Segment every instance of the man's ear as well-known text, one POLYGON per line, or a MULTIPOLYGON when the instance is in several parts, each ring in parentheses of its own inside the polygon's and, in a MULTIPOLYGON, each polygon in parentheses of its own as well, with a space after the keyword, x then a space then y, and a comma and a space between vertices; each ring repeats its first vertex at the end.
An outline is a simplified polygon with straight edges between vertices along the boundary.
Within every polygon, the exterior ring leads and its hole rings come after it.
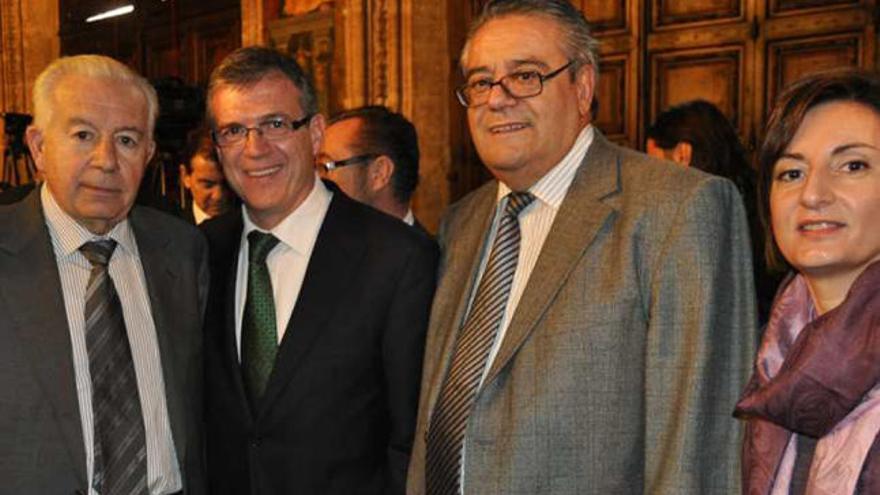
POLYGON ((591 111, 591 104, 595 96, 596 74, 595 68, 591 65, 584 65, 578 69, 575 78, 575 82, 577 89, 577 101, 579 114, 582 118, 586 118, 588 122, 592 120, 591 111))
POLYGON ((311 142, 313 150, 313 156, 317 156, 320 150, 326 126, 326 122, 324 116, 318 112, 310 121, 308 127, 311 142))
POLYGON ((672 151, 672 160, 682 166, 687 167, 691 165, 693 149, 691 143, 684 141, 680 141, 672 151))
POLYGON ((44 135, 42 130, 34 125, 30 125, 26 130, 25 139, 36 167, 38 171, 44 173, 43 160, 43 151, 44 135))
POLYGON ((368 178, 368 184, 371 191, 375 192, 389 186, 394 172, 394 164, 388 156, 384 155, 380 155, 369 165, 367 170, 368 178))
POLYGON ((148 151, 145 163, 145 165, 148 164, 153 157, 156 150, 156 144, 155 140, 151 138, 149 141, 148 146, 148 151))
POLYGON ((187 171, 185 164, 179 164, 179 178, 180 176, 182 186, 187 189, 191 189, 192 185, 191 184, 191 178, 187 171))

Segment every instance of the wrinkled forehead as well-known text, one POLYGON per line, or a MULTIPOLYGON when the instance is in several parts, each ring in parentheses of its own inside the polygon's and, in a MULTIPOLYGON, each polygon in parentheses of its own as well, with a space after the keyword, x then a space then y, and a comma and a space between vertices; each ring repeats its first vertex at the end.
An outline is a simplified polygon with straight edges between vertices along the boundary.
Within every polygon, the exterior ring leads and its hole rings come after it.
POLYGON ((94 125, 110 127, 117 126, 135 128, 148 133, 152 131, 149 112, 149 104, 146 96, 140 88, 128 81, 110 77, 71 74, 63 77, 55 86, 50 98, 50 112, 53 122, 63 118, 62 124, 70 118, 92 120, 94 125))

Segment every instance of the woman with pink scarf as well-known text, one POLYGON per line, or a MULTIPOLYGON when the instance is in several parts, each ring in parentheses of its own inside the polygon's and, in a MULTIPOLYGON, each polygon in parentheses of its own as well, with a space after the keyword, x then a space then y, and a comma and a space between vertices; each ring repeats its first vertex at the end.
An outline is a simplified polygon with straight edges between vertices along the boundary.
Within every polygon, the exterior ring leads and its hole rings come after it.
POLYGON ((769 119, 765 140, 759 155, 759 209, 768 238, 767 255, 769 264, 792 271, 777 293, 751 380, 734 414, 747 422, 743 453, 743 492, 749 494, 859 494, 880 494, 880 277, 880 78, 875 74, 850 70, 819 74, 800 81, 782 93, 769 119))

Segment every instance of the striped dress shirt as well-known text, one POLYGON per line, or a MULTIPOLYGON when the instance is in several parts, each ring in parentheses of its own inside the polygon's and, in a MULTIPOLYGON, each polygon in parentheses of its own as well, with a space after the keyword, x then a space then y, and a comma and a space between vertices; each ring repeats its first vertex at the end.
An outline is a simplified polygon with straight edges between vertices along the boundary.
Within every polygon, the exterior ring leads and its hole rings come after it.
POLYGON ((108 267, 109 272, 119 296, 131 348, 144 421, 147 457, 147 478, 150 495, 163 495, 180 491, 182 483, 168 416, 163 375, 157 337, 144 275, 134 235, 127 220, 120 222, 106 236, 96 236, 79 224, 61 209, 46 186, 42 186, 41 201, 57 264, 70 334, 75 377, 87 464, 89 495, 98 495, 91 487, 94 461, 94 437, 89 362, 85 334, 85 309, 86 289, 92 266, 78 248, 86 242, 100 238, 116 240, 117 245, 108 267))

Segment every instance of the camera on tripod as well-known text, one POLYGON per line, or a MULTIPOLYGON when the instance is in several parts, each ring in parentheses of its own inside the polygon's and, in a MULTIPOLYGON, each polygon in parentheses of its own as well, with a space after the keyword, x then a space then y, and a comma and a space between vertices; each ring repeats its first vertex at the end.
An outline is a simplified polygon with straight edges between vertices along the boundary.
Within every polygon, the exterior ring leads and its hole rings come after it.
POLYGON ((28 114, 9 112, 3 113, 5 141, 2 174, 2 180, 0 180, 0 192, 10 187, 31 183, 35 180, 36 171, 34 163, 24 139, 26 130, 33 120, 32 116, 28 114))

